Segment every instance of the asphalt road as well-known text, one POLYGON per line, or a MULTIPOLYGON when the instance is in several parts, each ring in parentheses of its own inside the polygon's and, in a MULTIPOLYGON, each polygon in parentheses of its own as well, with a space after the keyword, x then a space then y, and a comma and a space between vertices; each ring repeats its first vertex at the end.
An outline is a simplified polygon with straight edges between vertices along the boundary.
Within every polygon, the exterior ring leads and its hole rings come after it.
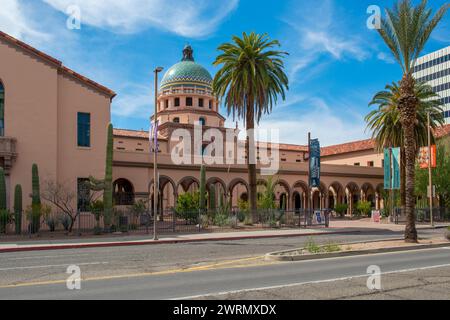
MULTIPOLYGON (((0 254, 0 299, 167 299, 209 294, 216 294, 220 292, 280 285, 365 274, 368 265, 375 264, 382 266, 382 271, 450 264, 450 249, 440 249, 417 252, 347 258, 326 261, 279 264, 268 264, 256 258, 268 252, 299 247, 309 239, 305 237, 296 238, 262 239, 216 242, 191 243, 149 246, 100 248, 12 253, 0 254), (82 281, 82 289, 73 291, 66 289, 67 267, 72 264, 80 267, 83 278, 96 278, 91 281, 82 281), (18 287, 4 287, 18 283, 18 287)), ((358 241, 383 239, 399 237, 402 233, 384 232, 380 233, 345 235, 326 235, 313 237, 317 243, 358 241)), ((420 236, 425 237, 443 232, 442 230, 422 230, 420 236)))
POLYGON ((450 267, 450 248, 444 248, 423 250, 395 253, 369 255, 286 263, 266 264, 251 266, 200 270, 188 272, 176 272, 167 274, 143 275, 130 277, 108 278, 82 282, 80 290, 68 290, 65 282, 7 288, 0 288, 0 299, 188 299, 210 295, 218 295, 233 292, 279 288, 301 284, 322 281, 338 281, 344 278, 361 277, 367 277, 367 266, 378 265, 383 273, 399 272, 408 270, 412 271, 423 268, 450 267))
MULTIPOLYGON (((259 256, 269 252, 281 250, 294 249, 302 246, 308 241, 310 237, 293 237, 291 238, 279 238, 187 243, 156 245, 74 249, 68 250, 42 251, 7 253, 0 253, 0 285, 18 284, 30 282, 37 282, 66 279, 67 277, 66 270, 69 265, 80 265, 84 278, 131 274, 146 272, 156 272, 189 267, 223 261, 259 256)), ((403 237, 401 232, 383 231, 365 233, 324 235, 312 237, 318 243, 325 243, 332 242, 336 243, 385 239, 403 237)), ((436 230, 420 230, 420 237, 426 237, 442 233, 442 229, 436 230)))

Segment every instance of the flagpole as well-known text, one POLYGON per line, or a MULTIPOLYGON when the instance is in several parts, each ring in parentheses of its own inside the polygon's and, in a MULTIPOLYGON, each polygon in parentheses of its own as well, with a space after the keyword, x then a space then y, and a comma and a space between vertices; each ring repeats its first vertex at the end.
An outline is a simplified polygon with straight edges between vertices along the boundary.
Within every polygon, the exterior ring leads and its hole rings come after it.
POLYGON ((154 226, 153 235, 153 240, 156 241, 158 240, 157 229, 157 215, 158 207, 159 191, 158 193, 159 185, 159 180, 157 174, 157 161, 158 147, 157 116, 158 108, 157 110, 158 102, 158 73, 164 69, 161 67, 157 67, 154 71, 155 75, 155 79, 154 88, 155 92, 154 111, 154 119, 153 130, 154 134, 153 157, 153 185, 154 189, 153 200, 153 228, 154 226))

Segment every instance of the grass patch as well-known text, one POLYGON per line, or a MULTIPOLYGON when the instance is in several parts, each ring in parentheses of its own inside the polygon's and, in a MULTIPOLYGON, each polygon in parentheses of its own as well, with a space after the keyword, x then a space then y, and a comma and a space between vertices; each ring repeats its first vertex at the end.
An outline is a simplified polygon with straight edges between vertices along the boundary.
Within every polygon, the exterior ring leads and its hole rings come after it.
POLYGON ((307 243, 306 244, 305 249, 309 252, 313 254, 322 252, 321 251, 321 247, 314 242, 313 238, 309 238, 307 243))
POLYGON ((335 243, 330 242, 323 246, 324 251, 328 253, 337 252, 341 251, 341 249, 339 245, 335 243))

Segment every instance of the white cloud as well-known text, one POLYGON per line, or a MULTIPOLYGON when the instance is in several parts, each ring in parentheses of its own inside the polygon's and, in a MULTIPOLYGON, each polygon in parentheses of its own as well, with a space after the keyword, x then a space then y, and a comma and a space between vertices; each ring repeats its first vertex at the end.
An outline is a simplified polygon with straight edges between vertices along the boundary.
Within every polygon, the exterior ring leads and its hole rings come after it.
MULTIPOLYGON (((320 72, 329 61, 351 59, 362 61, 370 57, 370 53, 362 39, 352 31, 348 23, 334 7, 332 1, 326 0, 318 2, 301 2, 295 1, 291 4, 295 9, 290 11, 282 20, 290 27, 286 30, 285 41, 289 46, 288 50, 293 54, 290 60, 290 76, 291 82, 296 82, 296 73, 309 69, 320 69, 317 71, 312 70, 306 78, 310 78, 320 72), (318 67, 316 61, 322 61, 318 67), (327 57, 332 59, 323 59, 323 57, 327 57)), ((305 78, 304 72, 301 79, 305 78)))
POLYGON ((112 109, 112 114, 116 116, 123 117, 144 119, 148 119, 153 113, 154 103, 154 99, 153 92, 149 89, 151 86, 140 85, 134 84, 129 84, 122 88, 121 92, 122 91, 127 93, 119 95, 113 100, 112 109))
POLYGON ((48 40, 49 36, 46 32, 36 31, 35 24, 36 24, 26 13, 26 8, 24 4, 18 0, 1 0, 0 21, 0 29, 5 32, 12 36, 27 41, 25 40, 32 41, 30 40, 39 41, 48 40))
POLYGON ((377 56, 378 59, 385 62, 389 64, 393 64, 395 63, 395 59, 394 58, 391 54, 387 54, 383 52, 379 52, 377 56))
MULTIPOLYGON (((356 112, 348 106, 342 105, 332 108, 321 98, 311 97, 313 98, 303 99, 301 106, 291 106, 284 108, 276 108, 272 114, 262 119, 258 128, 264 130, 279 130, 280 143, 285 143, 301 145, 307 144, 307 133, 311 132, 312 136, 320 139, 321 144, 325 146, 343 143, 368 138, 367 134, 364 133, 366 126, 363 115, 356 112)), ((236 127, 231 118, 226 121, 226 127, 236 127)), ((242 130, 245 128, 241 122, 238 127, 242 130)))
POLYGON ((152 26, 186 37, 204 37, 214 32, 216 28, 238 5, 239 0, 220 1, 196 0, 175 0, 171 1, 161 0, 111 0, 103 1, 81 0, 41 0, 58 10, 65 13, 69 5, 76 5, 80 7, 81 11, 81 22, 90 25, 112 31, 116 33, 132 33, 146 28, 152 26))

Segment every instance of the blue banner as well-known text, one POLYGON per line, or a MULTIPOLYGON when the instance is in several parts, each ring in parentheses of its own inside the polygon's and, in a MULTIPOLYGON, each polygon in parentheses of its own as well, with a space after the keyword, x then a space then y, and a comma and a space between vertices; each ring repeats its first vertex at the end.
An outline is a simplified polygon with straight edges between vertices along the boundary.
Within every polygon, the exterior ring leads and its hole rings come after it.
POLYGON ((392 151, 392 189, 397 190, 401 189, 400 188, 400 148, 393 148, 392 151))
POLYGON ((394 190, 400 190, 400 148, 385 148, 384 151, 384 189, 387 190, 393 189, 394 190))
POLYGON ((310 170, 310 178, 309 176, 310 182, 310 186, 314 188, 315 187, 320 187, 320 160, 321 156, 320 143, 318 139, 312 139, 310 142, 310 155, 309 160, 310 170))

